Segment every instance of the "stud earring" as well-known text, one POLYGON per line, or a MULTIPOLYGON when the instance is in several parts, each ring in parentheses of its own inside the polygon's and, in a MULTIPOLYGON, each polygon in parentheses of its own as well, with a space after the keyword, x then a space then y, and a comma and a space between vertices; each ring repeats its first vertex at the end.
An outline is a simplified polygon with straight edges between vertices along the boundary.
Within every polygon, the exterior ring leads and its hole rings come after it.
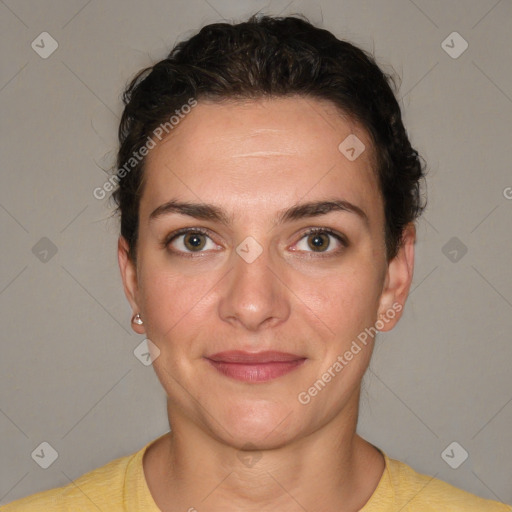
POLYGON ((132 323, 134 323, 138 325, 142 325, 143 324, 143 320, 142 320, 139 312, 132 317, 132 323))

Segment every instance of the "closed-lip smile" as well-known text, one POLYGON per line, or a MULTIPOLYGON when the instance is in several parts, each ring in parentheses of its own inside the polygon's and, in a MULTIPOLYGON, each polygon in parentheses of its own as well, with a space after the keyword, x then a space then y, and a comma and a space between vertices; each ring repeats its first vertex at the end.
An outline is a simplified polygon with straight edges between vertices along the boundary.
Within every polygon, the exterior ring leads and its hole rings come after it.
POLYGON ((241 381, 248 382, 265 382, 276 378, 286 374, 298 368, 306 359, 305 357, 289 353, 274 351, 248 352, 236 350, 216 353, 206 357, 206 360, 216 369, 225 376, 241 381))

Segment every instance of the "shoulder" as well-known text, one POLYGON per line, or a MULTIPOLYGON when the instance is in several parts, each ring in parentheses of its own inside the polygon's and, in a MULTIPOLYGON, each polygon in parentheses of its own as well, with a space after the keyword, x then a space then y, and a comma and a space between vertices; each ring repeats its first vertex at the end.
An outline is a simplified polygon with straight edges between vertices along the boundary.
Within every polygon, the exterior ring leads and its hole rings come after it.
POLYGON ((0 507, 0 512, 39 512, 51 510, 55 512, 80 511, 88 511, 109 510, 109 512, 115 512, 123 510, 123 504, 124 482, 127 468, 130 463, 140 452, 116 459, 103 466, 88 472, 72 482, 64 486, 37 493, 0 507))
POLYGON ((386 457, 386 463, 394 492, 395 505, 404 512, 499 512, 512 512, 512 507, 497 501, 484 499, 466 491, 462 490, 434 477, 419 473, 403 462, 386 457))

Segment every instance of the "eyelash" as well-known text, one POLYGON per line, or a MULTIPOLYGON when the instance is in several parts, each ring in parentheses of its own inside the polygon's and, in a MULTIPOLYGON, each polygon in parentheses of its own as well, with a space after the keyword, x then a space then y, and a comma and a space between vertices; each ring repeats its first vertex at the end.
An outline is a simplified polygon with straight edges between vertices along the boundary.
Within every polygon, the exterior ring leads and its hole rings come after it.
POLYGON ((336 239, 342 247, 336 250, 329 251, 325 253, 312 251, 307 251, 311 258, 326 258, 339 255, 343 250, 347 248, 349 244, 347 240, 344 236, 329 228, 324 227, 322 228, 317 227, 313 228, 309 228, 306 232, 304 232, 299 240, 299 241, 311 235, 316 234, 326 234, 330 235, 336 239))
MULTIPOLYGON (((337 255, 350 245, 344 236, 329 228, 319 228, 317 227, 309 229, 303 233, 299 241, 308 236, 319 233, 333 236, 341 244, 342 248, 334 251, 330 251, 324 254, 320 252, 306 251, 313 254, 312 258, 325 258, 337 255)), ((181 235, 193 233, 207 236, 211 239, 209 231, 203 228, 196 227, 194 228, 182 228, 168 235, 162 243, 163 247, 167 248, 171 242, 172 242, 181 235)), ((204 253, 203 251, 195 252, 190 252, 172 251, 173 253, 183 257, 193 258, 200 257, 204 253)))
MULTIPOLYGON (((170 245, 170 243, 180 236, 184 234, 194 233, 195 234, 201 234, 209 237, 210 238, 208 230, 201 228, 182 228, 168 235, 165 239, 162 244, 165 249, 170 245)), ((180 256, 190 258, 201 257, 202 252, 193 253, 189 253, 177 251, 172 250, 173 254, 176 254, 180 256)))

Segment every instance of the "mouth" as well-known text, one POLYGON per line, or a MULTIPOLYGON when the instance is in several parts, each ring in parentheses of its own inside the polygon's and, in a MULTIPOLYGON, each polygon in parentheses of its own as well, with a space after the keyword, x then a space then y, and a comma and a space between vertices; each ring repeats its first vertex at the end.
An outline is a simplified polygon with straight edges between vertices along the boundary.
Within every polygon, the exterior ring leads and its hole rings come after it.
POLYGON ((306 358, 293 354, 273 351, 269 351, 254 353, 239 351, 229 351, 227 352, 222 352, 206 357, 206 360, 218 371, 224 375, 233 379, 246 382, 265 382, 282 376, 291 372, 299 367, 305 362, 306 358))

